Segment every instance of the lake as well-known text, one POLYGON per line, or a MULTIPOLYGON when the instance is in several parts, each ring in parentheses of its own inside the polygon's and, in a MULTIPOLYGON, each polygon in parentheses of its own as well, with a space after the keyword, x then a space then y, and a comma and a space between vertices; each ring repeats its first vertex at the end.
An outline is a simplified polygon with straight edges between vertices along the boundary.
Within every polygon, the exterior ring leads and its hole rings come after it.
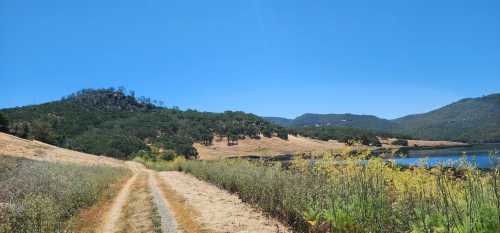
POLYGON ((487 144, 475 145, 468 147, 460 147, 440 149, 432 149, 410 150, 407 158, 388 159, 394 161, 397 165, 404 166, 424 165, 428 167, 438 166, 440 165, 448 167, 456 167, 463 166, 464 162, 482 169, 493 168, 500 164, 500 143, 493 144, 487 144), (492 152, 494 156, 490 156, 492 152))

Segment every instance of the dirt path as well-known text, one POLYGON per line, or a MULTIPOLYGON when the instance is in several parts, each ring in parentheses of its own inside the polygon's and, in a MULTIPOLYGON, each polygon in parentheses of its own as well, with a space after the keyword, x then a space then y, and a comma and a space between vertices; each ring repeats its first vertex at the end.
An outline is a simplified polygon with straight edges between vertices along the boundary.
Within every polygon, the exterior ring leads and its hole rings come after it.
POLYGON ((132 185, 126 203, 123 207, 121 217, 117 226, 114 230, 114 232, 126 233, 161 232, 159 218, 157 219, 157 215, 154 211, 155 207, 155 203, 153 201, 153 196, 149 190, 148 183, 148 174, 144 171, 138 172, 138 177, 132 185))
POLYGON ((106 215, 103 223, 101 229, 97 232, 108 233, 112 233, 117 228, 122 212, 122 210, 125 204, 129 194, 131 185, 134 183, 139 173, 136 173, 127 181, 114 200, 112 205, 109 211, 106 215))
POLYGON ((291 232, 283 225, 277 221, 267 217, 261 212, 244 203, 236 196, 198 179, 190 175, 179 172, 159 172, 160 179, 171 188, 175 195, 181 196, 184 200, 184 204, 195 210, 195 220, 203 227, 205 231, 214 232, 229 233, 260 233, 291 232))
POLYGON ((161 231, 164 233, 173 233, 178 232, 177 225, 171 212, 168 207, 168 203, 165 198, 165 197, 160 190, 157 179, 156 180, 155 172, 148 170, 148 178, 149 190, 151 191, 153 198, 153 203, 155 203, 157 209, 160 216, 161 226, 161 231))
POLYGON ((103 233, 109 233, 122 232, 126 233, 147 232, 155 232, 172 233, 176 232, 195 233, 263 233, 292 232, 283 225, 274 219, 265 216, 262 212, 242 202, 238 197, 190 175, 179 172, 157 172, 146 169, 140 164, 127 161, 127 165, 136 173, 123 186, 113 202, 109 210, 105 215, 103 223, 98 232, 103 233))
POLYGON ((160 191, 160 187, 156 179, 155 172, 147 169, 141 164, 134 162, 125 162, 134 174, 123 186, 113 201, 112 205, 104 216, 104 220, 97 232, 102 233, 112 233, 116 232, 125 233, 152 232, 174 233, 179 231, 176 226, 176 222, 170 211, 164 194, 160 191))

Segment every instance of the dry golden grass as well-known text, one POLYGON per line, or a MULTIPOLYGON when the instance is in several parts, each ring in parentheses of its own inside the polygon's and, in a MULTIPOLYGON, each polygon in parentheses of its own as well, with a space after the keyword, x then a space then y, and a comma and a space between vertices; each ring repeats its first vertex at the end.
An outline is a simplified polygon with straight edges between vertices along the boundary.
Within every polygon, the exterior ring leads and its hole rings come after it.
POLYGON ((469 144, 460 142, 444 141, 437 141, 419 140, 408 140, 408 145, 410 146, 429 147, 439 147, 443 146, 447 147, 452 146, 466 146, 469 144))
POLYGON ((213 145, 207 146, 197 143, 193 144, 197 150, 199 154, 199 158, 205 160, 211 160, 224 158, 232 156, 258 155, 261 156, 271 156, 285 154, 310 153, 320 153, 340 150, 345 147, 345 143, 340 143, 336 141, 322 141, 304 137, 289 135, 289 139, 285 140, 275 137, 269 138, 263 137, 260 139, 251 139, 247 138, 242 140, 239 140, 237 145, 228 146, 226 139, 220 140, 214 140, 213 145))
MULTIPOLYGON (((463 146, 467 146, 470 144, 460 142, 446 141, 440 141, 420 140, 408 140, 408 146, 413 147, 448 147, 463 146)), ((383 138, 385 139, 380 139, 380 141, 383 145, 383 147, 390 148, 399 148, 400 146, 391 145, 393 144, 391 143, 397 140, 396 138, 383 138)))
POLYGON ((20 138, 8 134, 0 133, 0 155, 7 155, 15 157, 21 157, 34 160, 53 162, 74 163, 81 165, 101 165, 120 166, 124 166, 124 162, 119 160, 103 156, 98 156, 61 148, 47 144, 34 140, 33 141, 20 138))
POLYGON ((113 203, 113 199, 127 181, 126 178, 119 182, 112 184, 109 190, 106 194, 102 196, 98 203, 89 208, 83 209, 75 216, 69 221, 68 226, 68 232, 85 233, 95 233, 103 221, 104 215, 108 212, 111 207, 113 203))

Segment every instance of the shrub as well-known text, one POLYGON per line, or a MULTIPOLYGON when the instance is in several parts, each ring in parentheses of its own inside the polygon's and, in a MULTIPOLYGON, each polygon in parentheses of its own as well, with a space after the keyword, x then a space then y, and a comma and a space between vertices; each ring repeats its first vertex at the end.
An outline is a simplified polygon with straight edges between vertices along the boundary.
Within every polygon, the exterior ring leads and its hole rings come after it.
POLYGON ((408 140, 404 139, 398 139, 394 141, 390 144, 395 145, 404 146, 408 146, 408 140))
POLYGON ((1 113, 0 114, 0 132, 8 132, 9 130, 9 122, 7 118, 1 113))
POLYGON ((473 168, 466 168, 461 178, 454 177, 454 173, 444 168, 401 170, 384 163, 382 159, 376 158, 367 161, 366 165, 360 165, 359 160, 351 159, 339 161, 331 156, 326 156, 312 164, 308 161, 300 159, 292 162, 289 169, 283 169, 279 163, 273 165, 241 160, 206 161, 181 161, 180 166, 181 170, 239 195, 242 200, 258 206, 268 213, 290 224, 299 232, 496 232, 500 227, 500 180, 500 169, 488 172, 483 172, 473 168))
POLYGON ((167 161, 171 161, 175 159, 178 156, 176 152, 173 150, 167 149, 169 150, 166 150, 162 153, 161 158, 162 159, 167 161))

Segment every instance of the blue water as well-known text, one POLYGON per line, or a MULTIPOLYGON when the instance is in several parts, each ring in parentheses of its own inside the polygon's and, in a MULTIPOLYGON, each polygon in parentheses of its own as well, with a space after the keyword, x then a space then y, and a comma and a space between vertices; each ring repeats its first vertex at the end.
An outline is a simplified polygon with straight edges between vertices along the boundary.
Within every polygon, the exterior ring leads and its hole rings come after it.
POLYGON ((465 164, 477 167, 483 169, 495 168, 496 166, 500 165, 500 144, 486 144, 482 145, 477 145, 470 147, 461 147, 444 149, 418 150, 410 151, 407 158, 388 159, 396 164, 402 166, 420 166, 433 167, 437 166, 454 167, 460 167, 465 165, 465 164))

